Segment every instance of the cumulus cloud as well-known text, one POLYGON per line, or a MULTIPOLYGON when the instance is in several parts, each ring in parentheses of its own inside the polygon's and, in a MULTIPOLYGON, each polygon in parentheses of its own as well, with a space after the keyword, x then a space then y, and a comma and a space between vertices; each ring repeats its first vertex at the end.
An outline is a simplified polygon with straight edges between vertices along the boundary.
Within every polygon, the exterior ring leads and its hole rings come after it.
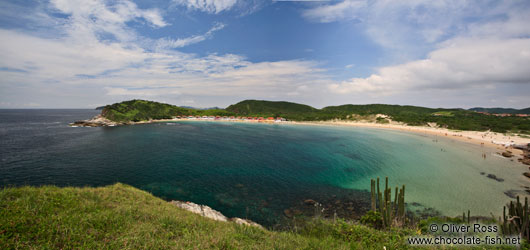
POLYGON ((424 93, 436 91, 445 95, 462 91, 473 96, 478 93, 483 94, 483 90, 500 93, 498 89, 509 88, 529 89, 530 75, 527 70, 530 66, 530 31, 528 11, 530 7, 520 2, 492 2, 484 1, 481 5, 475 2, 447 0, 429 1, 388 1, 384 0, 368 1, 345 0, 340 2, 321 4, 306 10, 303 14, 305 18, 319 22, 340 22, 354 19, 358 21, 352 24, 363 30, 368 37, 384 48, 400 56, 395 65, 376 68, 374 73, 367 77, 359 77, 330 84, 327 88, 334 93, 351 95, 368 94, 373 97, 389 97, 406 93, 424 93))
MULTIPOLYGON (((1 90, 0 97, 7 103, 16 103, 15 97, 25 96, 30 99, 41 99, 45 103, 52 103, 51 99, 75 102, 96 103, 105 103, 134 98, 146 98, 174 103, 179 99, 186 100, 193 96, 236 96, 248 98, 271 98, 295 91, 302 84, 312 86, 323 83, 323 72, 315 62, 303 60, 264 62, 257 63, 248 61, 245 57, 233 54, 211 54, 204 56, 167 49, 178 48, 211 38, 214 32, 223 28, 225 24, 217 23, 204 34, 182 39, 151 40, 138 34, 125 23, 133 21, 143 20, 155 28, 169 24, 158 14, 159 18, 154 18, 151 14, 160 12, 154 9, 144 11, 128 1, 120 1, 112 6, 97 0, 76 8, 74 2, 56 0, 51 5, 57 12, 69 15, 65 18, 61 18, 55 34, 51 35, 47 32, 27 32, 20 30, 11 30, 0 28, 0 36, 6 39, 0 40, 0 60, 1 90), (160 50, 150 49, 159 46, 160 50), (109 39, 108 34, 114 36, 109 39)), ((39 13, 47 18, 52 20, 57 18, 45 13, 39 13)))
POLYGON ((471 39, 457 39, 447 43, 447 46, 431 52, 426 59, 414 61, 394 66, 380 68, 377 73, 365 78, 355 78, 336 84, 329 85, 331 90, 338 93, 354 93, 367 92, 378 95, 387 95, 409 90, 442 89, 463 89, 473 87, 484 87, 493 85, 512 84, 530 84, 530 75, 528 71, 530 64, 530 39, 489 40, 471 39))
POLYGON ((193 10, 203 11, 204 12, 217 14, 223 11, 230 10, 237 2, 237 0, 174 0, 174 2, 180 5, 186 6, 188 9, 193 10))

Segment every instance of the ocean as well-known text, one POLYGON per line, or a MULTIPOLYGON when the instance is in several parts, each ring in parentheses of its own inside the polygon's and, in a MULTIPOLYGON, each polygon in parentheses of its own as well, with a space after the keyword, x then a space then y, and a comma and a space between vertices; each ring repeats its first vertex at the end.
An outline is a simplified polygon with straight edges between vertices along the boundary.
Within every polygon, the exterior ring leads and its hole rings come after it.
POLYGON ((354 218, 368 209, 369 201, 370 179, 388 176, 392 187, 406 185, 407 210, 421 214, 437 214, 458 216, 469 209, 472 215, 497 216, 502 213, 502 206, 518 194, 523 195, 528 182, 522 174, 527 168, 521 164, 496 155, 496 150, 441 137, 381 129, 350 127, 194 121, 183 121, 100 128, 68 127, 69 122, 90 118, 100 112, 95 110, 0 110, 0 182, 1 186, 42 185, 73 186, 102 186, 120 182, 145 190, 165 200, 182 200, 208 205, 229 217, 247 218, 272 228, 287 222, 294 216, 330 216, 335 213, 340 217, 354 218), (318 209, 303 202, 309 198, 323 204, 318 209))

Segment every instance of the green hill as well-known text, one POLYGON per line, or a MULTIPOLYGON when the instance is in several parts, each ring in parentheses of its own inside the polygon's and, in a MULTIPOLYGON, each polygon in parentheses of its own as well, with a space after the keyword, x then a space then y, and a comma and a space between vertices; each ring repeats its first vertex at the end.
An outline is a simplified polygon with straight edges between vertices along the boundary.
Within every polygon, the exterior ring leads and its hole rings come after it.
POLYGON ((225 109, 228 111, 234 113, 238 115, 248 116, 277 117, 285 117, 292 120, 312 120, 318 118, 319 110, 310 106, 296 103, 280 101, 249 100, 245 100, 236 104, 231 105, 225 109))
POLYGON ((183 115, 189 115, 194 114, 195 110, 180 107, 168 104, 143 100, 133 100, 129 101, 126 101, 105 106, 102 111, 102 116, 103 116, 110 120, 120 122, 137 121, 141 121, 153 119, 169 119, 174 116, 183 115))
POLYGON ((492 114, 530 114, 530 107, 528 108, 523 109, 503 108, 488 108, 477 107, 469 109, 471 111, 480 112, 484 112, 492 114))
MULTIPOLYGON (((202 110, 180 107, 168 104, 142 100, 132 100, 105 106, 102 111, 102 115, 110 120, 118 122, 143 121, 153 119, 169 119, 176 116, 191 115, 238 116, 281 117, 297 121, 322 121, 335 119, 348 120, 354 120, 368 118, 374 120, 376 114, 383 114, 389 116, 392 120, 410 125, 425 125, 429 123, 435 123, 439 126, 457 130, 469 130, 482 131, 489 130, 504 133, 509 132, 530 134, 530 118, 513 116, 501 117, 487 115, 464 109, 454 109, 430 108, 414 106, 388 105, 384 104, 350 105, 331 106, 319 109, 303 104, 279 101, 247 100, 231 105, 225 109, 212 109, 202 110)), ((529 112, 530 108, 517 111, 519 112, 529 112)))
POLYGON ((2 249, 383 249, 383 245, 388 249, 406 248, 405 238, 412 230, 393 230, 388 232, 380 231, 364 226, 339 221, 335 223, 318 220, 305 225, 300 224, 295 231, 271 231, 229 222, 222 222, 211 220, 181 209, 144 191, 122 184, 116 184, 111 186, 94 188, 59 188, 54 186, 7 188, 0 189, 0 245, 2 249))

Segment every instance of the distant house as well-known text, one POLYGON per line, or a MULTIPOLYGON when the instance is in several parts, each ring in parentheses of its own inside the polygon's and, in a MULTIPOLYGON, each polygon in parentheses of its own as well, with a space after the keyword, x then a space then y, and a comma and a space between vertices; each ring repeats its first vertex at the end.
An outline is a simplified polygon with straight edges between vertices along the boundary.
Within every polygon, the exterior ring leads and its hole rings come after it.
POLYGON ((268 117, 267 120, 269 121, 273 121, 274 119, 274 117, 268 117))

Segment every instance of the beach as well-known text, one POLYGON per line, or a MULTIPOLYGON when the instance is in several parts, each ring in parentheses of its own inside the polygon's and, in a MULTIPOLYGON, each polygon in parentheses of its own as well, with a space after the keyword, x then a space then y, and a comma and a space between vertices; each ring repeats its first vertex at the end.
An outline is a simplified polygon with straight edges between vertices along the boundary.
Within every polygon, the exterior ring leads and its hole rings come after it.
POLYGON ((341 126, 365 127, 396 130, 444 137, 464 142, 477 144, 489 147, 493 147, 499 150, 505 150, 509 148, 512 153, 519 155, 523 153, 521 150, 510 147, 510 145, 525 145, 530 143, 530 138, 525 138, 518 136, 507 135, 500 133, 485 131, 459 131, 442 128, 422 126, 412 126, 396 123, 391 123, 383 124, 372 122, 340 121, 326 121, 304 122, 300 122, 290 121, 289 124, 316 125, 341 126))
MULTIPOLYGON (((444 128, 423 126, 411 126, 395 122, 385 123, 385 124, 367 121, 343 121, 339 120, 331 121, 284 121, 280 122, 268 121, 225 120, 220 120, 222 122, 252 122, 279 124, 305 125, 322 126, 336 126, 359 127, 363 127, 395 130, 428 135, 434 136, 438 136, 456 140, 462 142, 470 143, 492 148, 502 151, 510 150, 515 155, 519 155, 523 154, 523 151, 512 147, 514 145, 526 145, 530 143, 530 138, 526 138, 516 135, 504 135, 506 134, 487 131, 471 131, 453 130, 444 128)), ((189 121, 210 121, 214 122, 219 120, 198 119, 180 119, 178 120, 169 119, 165 120, 153 120, 153 122, 189 121)), ((148 122, 138 122, 137 124, 150 123, 148 122)))

